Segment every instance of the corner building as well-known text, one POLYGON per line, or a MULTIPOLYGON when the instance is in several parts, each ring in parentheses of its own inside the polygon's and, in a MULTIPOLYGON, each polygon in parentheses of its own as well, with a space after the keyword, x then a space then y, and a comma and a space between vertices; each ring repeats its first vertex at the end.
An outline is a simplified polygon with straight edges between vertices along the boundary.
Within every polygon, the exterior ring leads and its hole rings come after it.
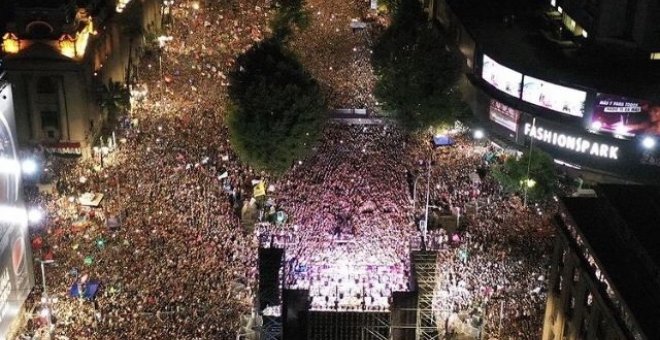
POLYGON ((660 240, 660 233, 657 229, 660 213, 656 208, 660 202, 660 187, 646 186, 602 185, 597 188, 597 197, 571 197, 562 199, 560 212, 556 218, 557 233, 549 278, 547 299, 542 340, 565 339, 633 339, 660 339, 660 249, 656 248, 660 240))
POLYGON ((504 148, 523 150, 531 144, 547 152, 569 172, 577 171, 587 179, 599 182, 616 181, 660 184, 660 50, 660 3, 653 0, 622 1, 614 0, 549 0, 545 1, 513 0, 424 0, 429 17, 439 23, 464 57, 464 77, 459 84, 462 94, 491 139, 504 148))
POLYGON ((18 137, 20 145, 39 145, 56 154, 89 155, 93 144, 97 142, 103 124, 108 117, 107 109, 103 107, 104 101, 116 95, 117 89, 135 80, 137 61, 144 48, 146 34, 160 31, 162 10, 160 0, 124 0, 120 2, 96 0, 75 1, 71 0, 22 0, 6 6, 8 21, 2 35, 2 54, 8 80, 13 87, 18 137), (127 3, 126 11, 117 6, 122 3, 127 3))

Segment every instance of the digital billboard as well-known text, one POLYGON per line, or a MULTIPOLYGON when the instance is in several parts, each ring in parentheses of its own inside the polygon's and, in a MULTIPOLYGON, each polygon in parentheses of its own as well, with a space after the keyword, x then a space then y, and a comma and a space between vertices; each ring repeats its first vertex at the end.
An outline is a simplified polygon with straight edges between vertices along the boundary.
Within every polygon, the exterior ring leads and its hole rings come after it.
POLYGON ((504 66, 498 63, 486 55, 483 55, 482 72, 482 78, 487 82, 499 90, 520 99, 521 85, 523 78, 522 74, 504 66))
POLYGON ((513 132, 517 131, 518 120, 520 116, 520 111, 512 108, 495 100, 491 100, 489 108, 489 116, 490 120, 504 127, 513 132))
POLYGON ((4 338, 20 311, 21 307, 33 285, 32 257, 27 230, 27 216, 21 193, 21 179, 20 164, 17 151, 12 93, 11 86, 0 79, 0 161, 2 165, 0 173, 0 338, 4 338))
POLYGON ((648 101, 600 93, 598 93, 595 102, 591 119, 590 126, 593 130, 607 132, 623 136, 631 137, 640 134, 651 134, 660 135, 660 104, 654 104, 648 101))
POLYGON ((584 108, 586 97, 586 92, 548 82, 529 76, 524 76, 522 98, 524 101, 559 112, 574 116, 581 117, 584 115, 584 108))

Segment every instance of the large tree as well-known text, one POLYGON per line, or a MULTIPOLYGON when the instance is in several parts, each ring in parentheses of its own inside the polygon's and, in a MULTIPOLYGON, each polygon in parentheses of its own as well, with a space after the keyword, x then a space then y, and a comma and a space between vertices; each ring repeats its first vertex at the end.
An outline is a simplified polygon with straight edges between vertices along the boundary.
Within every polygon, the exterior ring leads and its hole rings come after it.
POLYGON ((385 110, 393 115, 407 131, 412 132, 445 123, 450 124, 466 115, 467 110, 454 87, 460 75, 460 59, 456 53, 447 47, 446 39, 437 24, 429 22, 418 0, 398 0, 393 7, 393 21, 390 27, 385 31, 375 47, 372 61, 378 79, 375 89, 375 95, 385 110))
POLYGON ((534 148, 531 152, 527 151, 520 158, 512 157, 508 158, 503 164, 496 166, 493 172, 493 176, 501 184, 505 191, 511 192, 515 192, 523 194, 527 188, 527 195, 530 200, 542 200, 547 198, 555 193, 558 179, 555 170, 554 162, 551 156, 540 150, 534 148))
POLYGON ((237 59, 237 68, 230 73, 229 95, 232 101, 228 121, 232 145, 242 159, 255 168, 269 171, 275 174, 279 174, 288 169, 292 162, 299 160, 307 153, 318 138, 327 114, 325 99, 320 92, 318 84, 303 68, 293 55, 282 47, 277 39, 268 39, 254 46, 237 59))

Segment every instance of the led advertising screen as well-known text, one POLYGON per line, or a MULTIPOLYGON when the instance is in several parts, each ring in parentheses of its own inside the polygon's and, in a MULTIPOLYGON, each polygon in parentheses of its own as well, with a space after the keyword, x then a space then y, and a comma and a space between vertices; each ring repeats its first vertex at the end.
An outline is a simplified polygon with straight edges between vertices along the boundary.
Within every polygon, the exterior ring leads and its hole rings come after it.
POLYGON ((523 77, 522 74, 504 66, 503 66, 484 54, 483 56, 482 73, 482 78, 487 82, 499 90, 517 98, 520 98, 521 85, 523 77))
POLYGON ((584 115, 584 108, 587 92, 551 83, 529 76, 524 76, 522 99, 527 102, 559 112, 574 116, 581 117, 584 115))
POLYGON ((19 313, 21 306, 33 285, 32 260, 27 229, 27 216, 21 193, 21 178, 20 165, 17 151, 11 86, 0 81, 0 171, 0 214, 0 337, 4 337, 8 330, 19 313))
POLYGON ((640 134, 651 134, 660 135, 660 104, 653 104, 648 101, 635 99, 612 95, 598 93, 596 99, 590 124, 591 129, 598 131, 609 132, 617 135, 630 137, 640 134))
POLYGON ((512 108, 495 100, 491 100, 489 108, 489 116, 490 120, 508 129, 515 133, 517 130, 518 120, 520 116, 520 111, 512 108))

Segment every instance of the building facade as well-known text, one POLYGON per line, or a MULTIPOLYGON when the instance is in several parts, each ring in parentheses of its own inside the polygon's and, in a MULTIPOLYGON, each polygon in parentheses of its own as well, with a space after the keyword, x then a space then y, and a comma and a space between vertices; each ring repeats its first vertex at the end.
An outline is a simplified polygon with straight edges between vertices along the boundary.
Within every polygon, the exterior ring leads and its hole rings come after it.
POLYGON ((0 224, 0 339, 8 338, 20 328, 26 298, 34 285, 34 275, 26 209, 22 193, 21 173, 14 121, 13 98, 11 85, 4 79, 4 73, 0 63, 0 170, 0 224))
POLYGON ((660 234, 651 227, 657 220, 657 212, 647 210, 659 202, 658 187, 605 185, 597 188, 597 197, 575 197, 562 199, 560 212, 556 218, 557 233, 549 278, 547 300, 542 339, 657 339, 660 334, 660 272, 658 251, 648 247, 660 240, 660 234))
POLYGON ((14 88, 18 136, 21 145, 41 145, 52 152, 66 154, 87 155, 98 137, 102 125, 107 117, 102 101, 113 96, 113 91, 126 85, 145 41, 147 32, 156 33, 160 28, 161 3, 156 0, 111 1, 93 0, 83 2, 71 0, 49 1, 16 1, 3 38, 3 54, 7 76, 14 88))
POLYGON ((605 0, 597 1, 525 1, 429 0, 424 2, 430 16, 440 24, 463 55, 465 76, 458 86, 482 125, 493 139, 513 149, 524 150, 532 145, 549 153, 558 164, 596 181, 627 180, 635 182, 658 183, 660 176, 660 146, 660 119, 660 63, 655 57, 660 48, 660 35, 653 33, 660 29, 660 23, 643 13, 658 11, 658 2, 644 0, 628 2, 624 34, 612 27, 620 24, 620 14, 612 15, 609 8, 623 2, 605 0))

